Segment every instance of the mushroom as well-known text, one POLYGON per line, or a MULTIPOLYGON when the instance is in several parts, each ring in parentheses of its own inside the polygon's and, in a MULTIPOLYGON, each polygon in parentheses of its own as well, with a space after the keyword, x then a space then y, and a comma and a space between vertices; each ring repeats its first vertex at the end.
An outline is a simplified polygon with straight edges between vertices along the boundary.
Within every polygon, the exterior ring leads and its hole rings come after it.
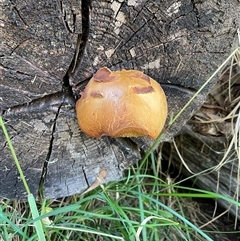
POLYGON ((166 120, 167 114, 167 102, 164 92, 158 83, 154 80, 140 71, 132 70, 111 71, 104 66, 95 73, 85 88, 76 104, 76 108, 78 123, 83 132, 92 137, 100 137, 104 136, 117 137, 132 137, 147 136, 153 139, 156 139, 160 133, 166 120))

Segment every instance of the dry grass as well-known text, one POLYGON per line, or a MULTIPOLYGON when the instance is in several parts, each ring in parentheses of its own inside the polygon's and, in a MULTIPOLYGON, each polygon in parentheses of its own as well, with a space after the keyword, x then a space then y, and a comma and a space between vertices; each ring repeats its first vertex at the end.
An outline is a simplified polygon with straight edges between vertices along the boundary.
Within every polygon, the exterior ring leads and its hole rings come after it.
MULTIPOLYGON (((229 174, 229 179, 236 179, 236 183, 240 183, 240 50, 237 51, 223 71, 221 77, 209 95, 201 109, 200 109, 187 124, 191 127, 192 131, 206 137, 213 137, 215 138, 224 137, 227 145, 222 156, 214 168, 204 170, 200 173, 195 173, 189 166, 189 160, 185 160, 181 153, 182 151, 179 142, 177 143, 173 140, 171 148, 172 148, 177 152, 178 159, 171 162, 174 158, 170 155, 168 160, 170 160, 167 173, 160 177, 176 184, 181 184, 186 180, 193 179, 202 174, 207 175, 214 173, 218 179, 217 173, 233 160, 237 163, 237 175, 233 176, 231 171, 224 174, 229 174), (180 173, 175 174, 176 180, 170 178, 170 176, 174 176, 169 172, 171 164, 176 167, 176 161, 178 166, 180 162, 185 168, 188 177, 179 180, 180 173)), ((199 208, 204 205, 200 205, 195 201, 189 200, 181 203, 185 210, 186 217, 189 219, 202 229, 213 230, 220 232, 221 228, 226 229, 225 225, 227 224, 232 228, 232 232, 239 229, 238 220, 240 219, 238 206, 236 204, 235 212, 235 216, 234 220, 230 218, 226 219, 229 211, 232 207, 232 203, 229 203, 229 207, 221 209, 221 212, 218 212, 217 203, 210 212, 199 208)), ((233 195, 230 197, 239 203, 240 201, 239 195, 240 195, 239 185, 236 185, 236 189, 232 190, 233 195)), ((218 182, 215 191, 221 193, 221 183, 218 182)), ((221 240, 232 240, 232 234, 229 234, 230 238, 227 236, 223 239, 223 235, 221 240)), ((208 148, 211 149, 211 147, 206 144, 204 148, 208 148)), ((204 189, 209 190, 207 184, 204 189)), ((172 207, 176 207, 174 203, 171 203, 172 207)), ((162 156, 161 149, 159 155, 162 156)), ((229 189, 234 188, 229 185, 229 189)), ((233 236, 234 240, 238 236, 233 236)))

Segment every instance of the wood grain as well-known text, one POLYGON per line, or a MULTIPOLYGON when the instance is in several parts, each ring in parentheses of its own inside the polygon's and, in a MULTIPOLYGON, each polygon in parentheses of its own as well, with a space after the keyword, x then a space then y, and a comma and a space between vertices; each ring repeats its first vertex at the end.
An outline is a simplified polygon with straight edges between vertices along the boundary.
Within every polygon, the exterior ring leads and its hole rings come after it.
MULTIPOLYGON (((25 0, 20 2, 15 0, 0 2, 0 113, 4 118, 18 156, 30 185, 32 193, 37 197, 41 191, 45 197, 55 198, 82 192, 95 181, 100 169, 105 167, 108 174, 105 181, 116 180, 121 176, 122 170, 141 158, 140 151, 148 149, 152 143, 148 138, 134 139, 93 139, 86 136, 78 129, 74 108, 75 101, 91 76, 101 67, 106 66, 112 70, 123 69, 138 69, 155 79, 161 84, 166 93, 169 106, 169 118, 177 113, 229 54, 233 48, 237 29, 240 25, 238 14, 240 7, 238 1, 198 1, 182 0, 177 2, 173 0, 107 1, 100 0, 72 1, 40 1, 25 0)), ((1 130, 0 132, 0 197, 13 198, 26 198, 1 130)), ((176 134, 191 116, 202 104, 208 92, 216 81, 217 77, 212 81, 187 109, 166 134, 163 140, 167 140, 176 134)))

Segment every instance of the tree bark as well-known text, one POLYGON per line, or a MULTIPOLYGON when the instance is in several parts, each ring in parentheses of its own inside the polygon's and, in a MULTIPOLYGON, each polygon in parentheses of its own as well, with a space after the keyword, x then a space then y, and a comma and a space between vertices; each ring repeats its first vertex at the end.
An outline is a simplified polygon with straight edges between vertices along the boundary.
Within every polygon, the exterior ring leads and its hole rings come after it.
MULTIPOLYGON (((38 197, 40 184, 44 197, 53 198, 81 193, 93 183, 102 168, 108 170, 105 182, 120 179, 122 170, 141 158, 140 151, 146 149, 154 142, 146 138, 116 139, 107 138, 93 139, 83 134, 77 126, 74 108, 76 99, 94 72, 101 67, 106 66, 112 70, 123 69, 135 69, 142 70, 160 83, 164 89, 167 96, 169 111, 168 123, 170 117, 175 116, 205 81, 229 55, 236 42, 236 31, 239 26, 240 5, 237 0, 220 2, 191 0, 172 1, 138 0, 105 1, 101 0, 67 1, 56 0, 39 2, 28 0, 20 1, 5 1, 0 2, 0 112, 6 123, 12 142, 34 195, 38 197)), ((25 193, 2 133, 0 131, 0 196, 10 198, 25 198, 25 193)), ((186 109, 175 124, 171 127, 162 140, 165 141, 175 135, 191 116, 202 104, 208 92, 216 81, 217 75, 186 109)))

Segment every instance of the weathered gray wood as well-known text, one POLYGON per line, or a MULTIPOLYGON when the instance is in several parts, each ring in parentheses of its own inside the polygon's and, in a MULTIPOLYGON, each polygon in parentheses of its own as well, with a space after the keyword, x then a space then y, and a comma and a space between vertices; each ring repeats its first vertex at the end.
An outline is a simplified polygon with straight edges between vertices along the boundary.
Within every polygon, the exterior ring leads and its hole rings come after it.
MULTIPOLYGON (((2 99, 0 102, 0 109, 4 109, 21 104, 30 102, 43 96, 61 91, 63 78, 67 71, 71 60, 74 54, 76 38, 77 34, 69 31, 65 26, 64 15, 66 19, 71 16, 71 9, 75 9, 70 3, 70 1, 65 1, 65 9, 61 8, 59 1, 39 2, 28 0, 24 1, 7 1, 1 2, 0 11, 1 19, 0 34, 1 63, 0 67, 1 73, 0 91, 2 99)), ((76 17, 80 17, 81 11, 76 7, 77 12, 76 17)), ((72 20, 68 20, 69 25, 72 20)))
POLYGON ((89 185, 95 182, 98 175, 103 167, 107 172, 107 176, 104 182, 106 182, 120 179, 122 176, 122 170, 121 166, 127 167, 126 162, 131 165, 131 161, 140 159, 140 155, 138 151, 133 148, 126 149, 126 145, 121 149, 121 143, 118 143, 118 140, 112 141, 110 138, 106 137, 99 139, 90 138, 80 131, 76 119, 70 118, 63 114, 59 114, 56 123, 53 139, 51 153, 48 163, 46 173, 46 179, 44 185, 44 195, 48 198, 52 198, 73 195, 71 194, 81 193, 87 189, 89 185))
MULTIPOLYGON (((217 168, 223 157, 229 145, 228 140, 223 136, 205 136, 193 131, 190 125, 186 125, 181 131, 178 136, 174 138, 179 152, 182 158, 192 173, 190 173, 182 162, 173 144, 168 143, 164 143, 162 150, 163 152, 163 157, 179 169, 188 177, 201 172, 203 173, 192 178, 193 182, 202 189, 215 192, 227 197, 240 201, 239 192, 239 179, 238 175, 239 163, 236 152, 232 149, 226 159, 222 164, 220 168, 217 168)), ((230 212, 240 220, 240 210, 236 211, 237 206, 233 205, 230 208, 230 212)), ((230 205, 230 203, 221 199, 217 199, 219 204, 227 209, 230 205)))
MULTIPOLYGON (((23 109, 15 115, 5 114, 5 118, 9 133, 16 152, 34 195, 38 196, 40 182, 43 186, 43 193, 46 198, 53 198, 80 193, 87 189, 96 179, 101 169, 106 169, 107 176, 104 182, 119 179, 122 175, 122 170, 135 160, 140 159, 140 155, 135 146, 127 145, 124 140, 118 139, 112 139, 107 137, 100 139, 90 138, 80 131, 76 120, 75 109, 68 104, 58 103, 49 110, 48 108, 41 112, 35 111, 28 113, 23 109)), ((21 198, 25 196, 25 191, 13 162, 10 152, 6 146, 5 140, 2 147, 1 171, 2 175, 0 179, 2 191, 2 197, 15 198, 21 198)), ((0 132, 0 139, 4 140, 3 134, 0 132)))
MULTIPOLYGON (((35 113, 31 114, 25 113, 17 118, 7 118, 5 119, 8 131, 13 145, 31 190, 36 197, 41 177, 44 163, 49 152, 52 128, 56 114, 47 111, 45 112, 35 113)), ((8 198, 23 198, 25 195, 25 191, 21 180, 20 179, 12 157, 8 148, 2 132, 0 132, 1 147, 0 172, 1 170, 0 183, 1 197, 8 198)))
MULTIPOLYGON (((108 173, 105 181, 117 179, 121 176, 121 170, 140 158, 139 149, 147 149, 153 142, 146 138, 128 140, 104 138, 97 140, 85 136, 78 129, 74 115, 74 103, 73 96, 78 97, 88 80, 98 68, 106 66, 113 70, 127 68, 142 70, 161 83, 166 92, 169 105, 169 117, 176 114, 217 67, 229 54, 233 46, 236 35, 236 29, 240 26, 237 14, 240 10, 239 1, 185 1, 148 0, 132 1, 101 1, 97 0, 89 1, 54 1, 40 2, 26 0, 0 2, 0 112, 5 120, 19 158, 26 172, 25 174, 31 185, 32 192, 37 196, 39 182, 44 188, 44 196, 49 197, 58 197, 82 192, 87 186, 92 184, 101 168, 106 168, 108 173)), ((24 197, 21 183, 17 181, 17 172, 13 164, 2 133, 0 131, 0 146, 2 154, 0 158, 0 197, 19 198, 24 197)), ((166 135, 164 140, 171 138, 201 105, 208 91, 215 82, 216 77, 188 108, 166 135)))
MULTIPOLYGON (((198 1, 184 0, 176 2, 175 0, 167 1, 150 1, 146 0, 134 1, 113 1, 92 1, 91 22, 87 46, 83 58, 82 63, 70 80, 73 86, 73 91, 78 95, 79 93, 77 84, 80 76, 91 77, 92 73, 101 67, 106 66, 113 70, 125 68, 142 70, 161 83, 168 97, 169 109, 169 115, 175 115, 184 105, 195 92, 210 76, 230 53, 230 49, 236 43, 236 30, 239 25, 239 20, 236 14, 240 4, 235 1, 223 1, 220 3, 213 1, 198 1)), ((199 99, 191 104, 191 105, 171 128, 163 139, 165 140, 171 138, 200 106, 209 90, 214 83, 217 76, 205 89, 199 99)), ((146 149, 152 144, 151 140, 140 141, 146 149)))

